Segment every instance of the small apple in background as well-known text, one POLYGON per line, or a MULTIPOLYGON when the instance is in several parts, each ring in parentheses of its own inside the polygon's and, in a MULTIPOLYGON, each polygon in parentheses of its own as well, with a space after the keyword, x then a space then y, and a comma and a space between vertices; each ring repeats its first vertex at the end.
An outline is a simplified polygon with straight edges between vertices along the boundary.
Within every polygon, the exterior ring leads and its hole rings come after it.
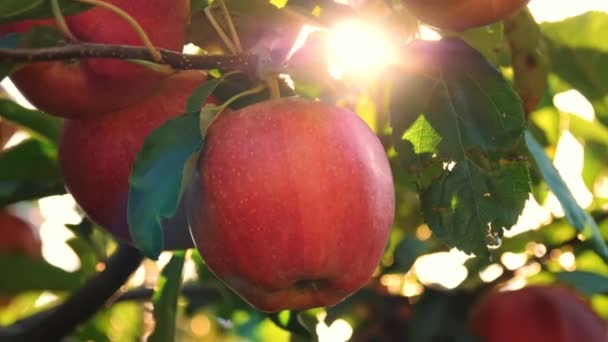
MULTIPOLYGON (((0 209, 0 258, 4 255, 22 255, 34 258, 41 258, 41 243, 39 237, 28 223, 5 209, 0 209)), ((9 296, 0 295, 0 307, 7 305, 13 297, 9 296)), ((3 274, 4 277, 11 276, 8 274, 3 274)))
POLYGON ((199 177, 195 176, 186 194, 188 219, 196 245, 210 269, 231 288, 253 306, 263 311, 296 310, 336 304, 366 284, 377 266, 386 245, 393 221, 395 201, 391 171, 383 146, 365 123, 349 110, 320 103, 292 98, 286 98, 258 103, 233 112, 223 112, 209 128, 199 162, 199 177))
POLYGON ((409 11, 425 23, 439 28, 460 31, 471 28, 490 24, 501 20, 513 14, 526 5, 530 0, 401 0, 409 11))
MULTIPOLYGON (((165 80, 154 94, 134 105, 112 113, 88 120, 65 120, 59 148, 59 159, 66 186, 79 205, 90 218, 119 238, 130 241, 127 219, 127 209, 129 186, 128 181, 133 163, 147 136, 166 121, 185 112, 187 100, 196 87, 205 82, 206 78, 205 74, 195 71, 184 71, 176 74, 165 80)), ((170 249, 180 249, 194 246, 184 218, 177 217, 172 220, 173 224, 165 224, 165 248, 170 249)))
MULTIPOLYGON (((55 115, 71 118, 86 118, 114 111, 135 103, 152 92, 159 82, 168 76, 126 61, 103 59, 84 59, 73 63, 59 62, 44 62, 28 64, 9 76, 27 99, 39 109, 55 115)), ((181 51, 186 37, 187 25, 190 13, 189 0, 105 0, 127 12, 142 26, 155 46, 173 50, 181 51)), ((104 8, 94 8, 66 18, 67 24, 74 35, 81 41, 99 43, 131 45, 144 45, 134 30, 123 18, 104 8)), ((54 20, 32 20, 0 26, 0 35, 16 32, 24 32, 35 26, 44 25, 54 25, 54 20)))
POLYGON ((599 318, 592 310, 574 291, 560 286, 531 286, 516 291, 498 292, 492 293, 487 296, 474 308, 471 320, 473 331, 487 342, 573 342, 592 341, 603 342, 608 341, 608 324, 599 318))
POLYGON ((0 118, 0 152, 16 131, 17 127, 11 123, 7 121, 0 118))

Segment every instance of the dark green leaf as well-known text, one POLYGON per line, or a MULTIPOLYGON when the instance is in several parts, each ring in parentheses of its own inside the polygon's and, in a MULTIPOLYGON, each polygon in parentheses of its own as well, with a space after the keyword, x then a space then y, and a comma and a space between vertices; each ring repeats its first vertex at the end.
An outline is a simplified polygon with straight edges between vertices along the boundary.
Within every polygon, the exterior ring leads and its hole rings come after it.
POLYGON ((503 228, 508 228, 515 224, 529 194, 529 178, 526 164, 518 161, 525 152, 523 146, 524 114, 519 98, 497 70, 476 51, 461 41, 450 38, 437 42, 414 42, 408 49, 409 65, 395 70, 390 104, 394 143, 401 163, 409 174, 416 178, 426 221, 440 239, 464 251, 483 255, 487 254, 488 236, 492 241, 502 236, 503 228))
MULTIPOLYGON (((19 21, 27 19, 41 19, 52 18, 51 2, 47 0, 2 0, 0 3, 0 23, 3 23, 19 21)), ((76 1, 68 0, 59 0, 59 4, 63 14, 68 15, 75 14, 83 10, 90 8, 90 6, 76 1)))
POLYGON ((527 145, 530 152, 541 172, 545 180, 553 192, 563 208, 567 219, 580 233, 591 233, 594 250, 608 263, 608 247, 602 237, 597 225, 591 216, 580 207, 565 183, 542 148, 530 133, 526 132, 525 136, 527 145))
POLYGON ((608 294, 608 277, 595 273, 580 271, 575 271, 571 272, 561 272, 556 274, 559 281, 572 286, 578 290, 578 291, 587 296, 592 296, 598 294, 608 294))
POLYGON ((416 304, 413 320, 409 321, 410 327, 411 341, 418 341, 422 342, 433 341, 480 341, 470 334, 468 327, 469 310, 473 305, 476 299, 475 295, 462 291, 443 292, 427 288, 422 296, 416 304))
POLYGON ((71 291, 81 287, 83 280, 79 274, 67 272, 50 264, 43 260, 38 260, 20 255, 0 255, 0 272, 6 276, 0 277, 0 293, 16 293, 24 291, 44 290, 55 291, 71 291))
POLYGON ((421 196, 422 209, 427 222, 437 237, 451 244, 468 253, 474 253, 479 256, 487 254, 487 247, 499 244, 504 229, 509 229, 517 220, 529 195, 529 177, 526 163, 520 162, 514 162, 495 170, 487 171, 466 160, 456 164, 452 171, 444 175, 429 187, 421 196))
POLYGON ((57 161, 57 152, 54 146, 39 140, 31 139, 0 153, 0 207, 20 201, 36 199, 42 197, 66 193, 57 161))
POLYGON ((314 335, 314 330, 311 332, 308 324, 303 324, 306 318, 300 318, 300 315, 305 313, 294 311, 285 310, 277 313, 272 313, 267 315, 270 320, 274 323, 280 328, 284 330, 288 331, 294 334, 310 338, 310 337, 314 335))
POLYGON ((57 146, 59 137, 62 121, 57 118, 40 111, 27 109, 8 99, 0 99, 0 116, 21 126, 27 129, 31 132, 47 139, 57 146))
POLYGON ((182 271, 185 259, 185 251, 175 252, 169 263, 165 267, 162 272, 161 276, 157 285, 157 289, 153 298, 154 309, 155 329, 148 341, 152 342, 175 341, 175 331, 177 307, 177 301, 181 287, 182 271))
POLYGON ((186 108, 186 113, 195 113, 199 111, 203 106, 206 102, 209 97, 217 87, 223 80, 223 78, 219 78, 208 81, 196 88, 188 100, 186 108))
POLYGON ((130 232, 134 242, 143 252, 148 257, 156 259, 162 250, 163 246, 163 236, 161 224, 162 219, 171 218, 177 210, 183 189, 192 176, 185 172, 193 172, 192 168, 186 166, 195 158, 202 147, 203 143, 199 126, 199 113, 194 114, 186 114, 170 120, 152 132, 145 141, 135 161, 129 182, 130 186, 128 210, 128 217, 130 232))

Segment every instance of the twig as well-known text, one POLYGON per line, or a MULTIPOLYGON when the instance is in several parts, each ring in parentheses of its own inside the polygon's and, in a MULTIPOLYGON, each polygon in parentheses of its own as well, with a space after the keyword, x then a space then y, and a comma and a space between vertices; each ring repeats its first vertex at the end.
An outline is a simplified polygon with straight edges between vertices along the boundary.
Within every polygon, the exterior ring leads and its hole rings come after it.
POLYGON ((236 30, 236 28, 233 22, 229 11, 224 0, 219 0, 219 5, 223 13, 229 29, 232 39, 233 44, 234 44, 236 53, 242 53, 242 48, 241 44, 240 39, 236 30))
MULTIPOLYGON (((147 48, 136 46, 87 43, 80 43, 56 47, 33 49, 15 48, 17 49, 0 48, 0 63, 26 63, 88 58, 131 59, 155 62, 147 48)), ((164 62, 175 69, 182 70, 190 69, 203 70, 218 69, 224 71, 231 71, 238 70, 250 75, 256 75, 258 64, 258 57, 253 54, 229 55, 196 55, 186 54, 164 49, 158 49, 164 62)))
POLYGON ((136 249, 127 245, 121 245, 115 254, 108 260, 105 270, 99 273, 60 305, 50 309, 33 315, 19 321, 8 327, 0 327, 0 341, 6 342, 15 341, 21 342, 26 341, 57 341, 74 331, 77 326, 91 318, 99 309, 103 308, 107 300, 126 282, 129 277, 138 267, 143 259, 142 254, 136 249))
MULTIPOLYGON (((211 301, 219 299, 222 297, 222 292, 216 288, 212 287, 207 287, 196 284, 184 284, 181 289, 181 293, 184 295, 192 295, 203 296, 211 301)), ((154 288, 138 288, 126 292, 117 297, 117 298, 112 304, 121 302, 130 301, 147 301, 151 300, 155 292, 154 288)))
POLYGON ((238 52, 232 41, 227 35, 216 20, 215 19, 212 12, 211 11, 210 7, 204 8, 204 12, 207 18, 214 29, 218 35, 224 43, 230 52, 234 54, 238 52))

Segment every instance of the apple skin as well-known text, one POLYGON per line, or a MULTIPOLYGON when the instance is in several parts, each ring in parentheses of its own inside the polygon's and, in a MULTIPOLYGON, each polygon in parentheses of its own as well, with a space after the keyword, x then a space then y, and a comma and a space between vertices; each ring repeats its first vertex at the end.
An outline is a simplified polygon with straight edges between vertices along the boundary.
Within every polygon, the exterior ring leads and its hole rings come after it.
POLYGON ((273 312, 285 309, 298 310, 336 304, 366 284, 377 266, 387 243, 393 220, 395 203, 392 175, 383 146, 364 122, 349 110, 293 97, 262 102, 233 112, 223 113, 210 125, 199 161, 199 175, 195 176, 186 194, 188 220, 195 243, 210 270, 245 300, 261 311, 273 312))
POLYGON ((528 4, 529 0, 402 0, 402 3, 416 16, 423 22, 442 29, 461 31, 471 28, 490 24, 501 20, 513 14, 528 4))
POLYGON ((0 210, 0 253, 7 254, 5 253, 22 254, 37 258, 41 258, 41 243, 39 238, 29 224, 20 218, 11 213, 5 209, 0 210))
POLYGON ((516 291, 500 292, 494 292, 483 298, 473 311, 471 319, 473 331, 488 342, 557 342, 608 341, 608 326, 592 310, 575 292, 567 288, 559 286, 531 286, 516 291))
MULTIPOLYGON (((154 87, 168 76, 126 61, 103 59, 86 59, 76 63, 52 62, 42 62, 29 64, 11 74, 11 79, 28 100, 38 108, 51 114, 69 118, 84 118, 115 111, 135 103, 152 92, 154 87)), ((106 2, 116 5, 134 17, 146 32, 155 46, 168 49, 181 51, 185 40, 190 12, 189 0, 106 0, 106 2)), ((134 31, 122 18, 103 8, 94 8, 66 18, 70 30, 80 41, 100 43, 132 45, 142 45, 141 40, 134 31)), ((0 26, 0 34, 28 31, 32 26, 54 25, 54 20, 32 20, 0 26)))
MULTIPOLYGON (((65 120, 61 135, 59 151, 59 159, 66 186, 79 205, 88 216, 115 236, 127 242, 131 241, 127 221, 127 210, 129 186, 128 181, 133 163, 147 136, 166 121, 185 112, 187 100, 196 87, 205 82, 206 76, 202 73, 195 71, 183 71, 165 80, 155 94, 144 99, 136 105, 96 118, 85 120, 65 120)), ((186 218, 182 215, 165 222, 165 248, 170 249, 182 249, 194 246, 188 230, 186 218)), ((178 213, 184 213, 184 209, 180 209, 178 213)))

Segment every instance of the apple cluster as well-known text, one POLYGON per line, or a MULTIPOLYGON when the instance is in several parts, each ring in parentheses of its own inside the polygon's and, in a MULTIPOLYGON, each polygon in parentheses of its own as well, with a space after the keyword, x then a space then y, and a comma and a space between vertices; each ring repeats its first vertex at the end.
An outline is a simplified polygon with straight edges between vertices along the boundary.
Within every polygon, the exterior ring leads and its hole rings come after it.
MULTIPOLYGON (((301 309, 335 304, 366 284, 376 267, 387 243, 394 215, 394 189, 390 167, 383 146, 369 127, 350 110, 296 98, 269 100, 234 111, 226 110, 210 126, 194 177, 191 181, 175 217, 163 222, 165 249, 183 249, 196 245, 210 269, 245 300, 261 310, 301 309)), ((131 242, 127 218, 129 179, 133 163, 147 136, 166 121, 185 112, 187 100, 194 89, 205 82, 206 74, 196 71, 181 71, 166 75, 126 61, 103 59, 84 59, 72 63, 46 62, 25 65, 11 75, 11 79, 30 102, 43 111, 65 118, 59 148, 59 159, 66 186, 84 212, 94 221, 121 240, 131 242)), ((146 32, 155 46, 180 51, 185 42, 189 12, 189 0, 105 0, 131 14, 146 32)), ((94 8, 66 18, 69 29, 79 41, 141 46, 138 36, 121 18, 104 8, 94 8)), ((23 32, 42 25, 56 25, 52 19, 21 22, 0 27, 0 34, 23 32)))

